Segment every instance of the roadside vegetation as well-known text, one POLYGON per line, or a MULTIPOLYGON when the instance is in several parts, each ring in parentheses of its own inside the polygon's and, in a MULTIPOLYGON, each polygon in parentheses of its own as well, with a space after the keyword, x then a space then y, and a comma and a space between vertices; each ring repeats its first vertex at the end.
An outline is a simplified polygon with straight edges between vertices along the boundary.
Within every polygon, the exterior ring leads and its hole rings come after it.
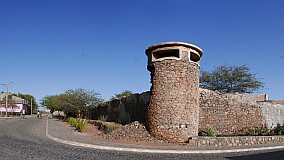
MULTIPOLYGON (((277 126, 272 129, 268 129, 265 127, 254 127, 248 128, 246 132, 245 133, 240 135, 235 135, 238 136, 269 136, 280 135, 284 135, 284 122, 281 124, 278 123, 277 126)), ((199 131, 198 135, 201 136, 215 137, 216 136, 227 136, 225 135, 218 135, 216 134, 216 130, 215 128, 211 126, 208 126, 199 131)))
POLYGON ((96 92, 92 90, 87 90, 80 88, 78 89, 72 89, 68 90, 61 94, 57 95, 53 95, 44 97, 41 103, 42 106, 44 106, 51 111, 52 114, 55 111, 63 111, 65 115, 65 120, 67 117, 88 118, 89 118, 90 110, 93 108, 97 107, 98 104, 103 102, 103 100, 101 97, 100 93, 96 92))
POLYGON ((109 116, 102 115, 98 117, 98 120, 105 122, 107 121, 108 117, 109 116))
POLYGON ((280 124, 278 123, 276 127, 272 129, 268 129, 264 127, 262 128, 254 127, 256 128, 250 128, 246 134, 246 135, 257 136, 265 136, 280 135, 284 135, 284 123, 280 124))
POLYGON ((216 136, 216 129, 215 128, 211 126, 208 126, 206 127, 197 134, 200 136, 207 136, 212 137, 216 136))
POLYGON ((86 126, 88 121, 86 119, 82 119, 78 118, 77 119, 72 117, 68 117, 67 119, 67 123, 68 121, 71 125, 71 126, 75 127, 75 129, 79 132, 83 132, 86 126))

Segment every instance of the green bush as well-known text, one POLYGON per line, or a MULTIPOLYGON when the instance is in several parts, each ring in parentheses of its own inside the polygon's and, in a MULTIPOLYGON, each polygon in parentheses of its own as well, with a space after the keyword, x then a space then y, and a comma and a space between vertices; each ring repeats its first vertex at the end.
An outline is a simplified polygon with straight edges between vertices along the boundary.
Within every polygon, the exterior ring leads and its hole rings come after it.
POLYGON ((70 120, 74 117, 68 117, 66 121, 70 123, 72 120, 70 120))
POLYGON ((117 118, 116 123, 121 124, 122 124, 122 120, 121 122, 120 118, 117 118))
POLYGON ((272 130, 274 134, 279 135, 284 135, 284 124, 282 124, 282 125, 278 123, 276 127, 272 130))
POLYGON ((72 117, 68 117, 66 121, 70 123, 71 119, 72 119, 72 117))
POLYGON ((282 125, 278 123, 276 127, 272 129, 271 130, 264 127, 260 127, 260 128, 258 127, 250 128, 246 134, 247 135, 256 136, 260 136, 275 135, 284 135, 284 122, 282 125))
POLYGON ((108 116, 102 115, 98 117, 98 120, 106 122, 108 118, 108 116))
POLYGON ((273 135, 273 132, 270 130, 266 128, 262 127, 255 127, 248 129, 248 130, 246 134, 246 135, 253 136, 262 136, 273 135))
POLYGON ((87 122, 87 120, 85 119, 77 119, 72 117, 68 117, 67 122, 69 122, 73 128, 74 126, 76 130, 80 132, 81 132, 85 129, 87 122))
POLYGON ((68 117, 67 122, 68 122, 72 125, 70 126, 76 127, 78 123, 77 119, 76 119, 72 117, 68 117))
POLYGON ((85 119, 81 119, 77 120, 76 131, 77 129, 80 133, 81 132, 85 129, 87 122, 87 120, 85 119))
POLYGON ((114 129, 114 127, 112 126, 104 126, 103 130, 105 134, 107 134, 111 133, 114 129))
POLYGON ((211 126, 209 126, 205 127, 200 133, 199 131, 199 136, 211 136, 211 137, 215 136, 215 128, 211 126))

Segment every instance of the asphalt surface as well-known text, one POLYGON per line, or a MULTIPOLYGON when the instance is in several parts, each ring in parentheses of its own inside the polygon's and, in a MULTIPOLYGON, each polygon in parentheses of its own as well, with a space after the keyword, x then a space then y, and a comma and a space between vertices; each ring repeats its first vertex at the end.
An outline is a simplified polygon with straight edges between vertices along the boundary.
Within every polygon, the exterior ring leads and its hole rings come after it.
MULTIPOLYGON (((42 119, 38 119, 35 117, 28 117, 25 119, 0 119, 0 159, 52 159, 56 160, 61 159, 63 160, 68 159, 117 159, 115 160, 125 159, 129 160, 134 159, 158 159, 162 160, 167 159, 205 159, 212 160, 216 159, 239 160, 247 159, 252 160, 262 160, 284 159, 284 150, 274 151, 269 151, 265 153, 265 151, 257 152, 227 153, 229 154, 158 154, 140 153, 116 151, 111 151, 91 149, 91 148, 78 147, 62 144, 47 138, 46 133, 46 116, 42 119)), ((73 135, 62 126, 54 124, 53 129, 51 134, 56 135, 61 134, 61 137, 69 137, 73 135)), ((77 138, 75 135, 73 138, 77 138)))

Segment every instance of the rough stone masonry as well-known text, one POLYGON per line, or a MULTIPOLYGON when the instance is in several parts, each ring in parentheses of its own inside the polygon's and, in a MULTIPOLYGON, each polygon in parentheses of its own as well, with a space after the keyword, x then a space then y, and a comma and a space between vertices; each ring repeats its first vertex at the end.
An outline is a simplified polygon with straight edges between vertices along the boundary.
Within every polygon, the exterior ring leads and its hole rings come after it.
POLYGON ((153 136, 172 142, 185 142, 198 136, 199 105, 199 94, 198 90, 200 69, 199 62, 200 58, 203 54, 200 48, 191 44, 179 42, 168 42, 151 46, 145 50, 148 57, 148 69, 151 73, 151 81, 152 85, 151 90, 151 97, 150 104, 148 108, 146 123, 149 131, 153 136))

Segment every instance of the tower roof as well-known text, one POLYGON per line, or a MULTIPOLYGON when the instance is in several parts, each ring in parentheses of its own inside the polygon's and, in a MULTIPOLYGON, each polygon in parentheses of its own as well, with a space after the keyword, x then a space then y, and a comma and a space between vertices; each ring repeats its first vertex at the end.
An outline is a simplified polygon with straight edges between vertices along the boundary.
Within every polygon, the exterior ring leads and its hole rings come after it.
POLYGON ((153 50, 158 49, 156 48, 167 47, 178 46, 182 46, 195 49, 198 52, 200 57, 202 57, 203 53, 202 49, 195 45, 183 42, 165 42, 157 44, 151 46, 147 48, 145 52, 147 55, 153 50))

